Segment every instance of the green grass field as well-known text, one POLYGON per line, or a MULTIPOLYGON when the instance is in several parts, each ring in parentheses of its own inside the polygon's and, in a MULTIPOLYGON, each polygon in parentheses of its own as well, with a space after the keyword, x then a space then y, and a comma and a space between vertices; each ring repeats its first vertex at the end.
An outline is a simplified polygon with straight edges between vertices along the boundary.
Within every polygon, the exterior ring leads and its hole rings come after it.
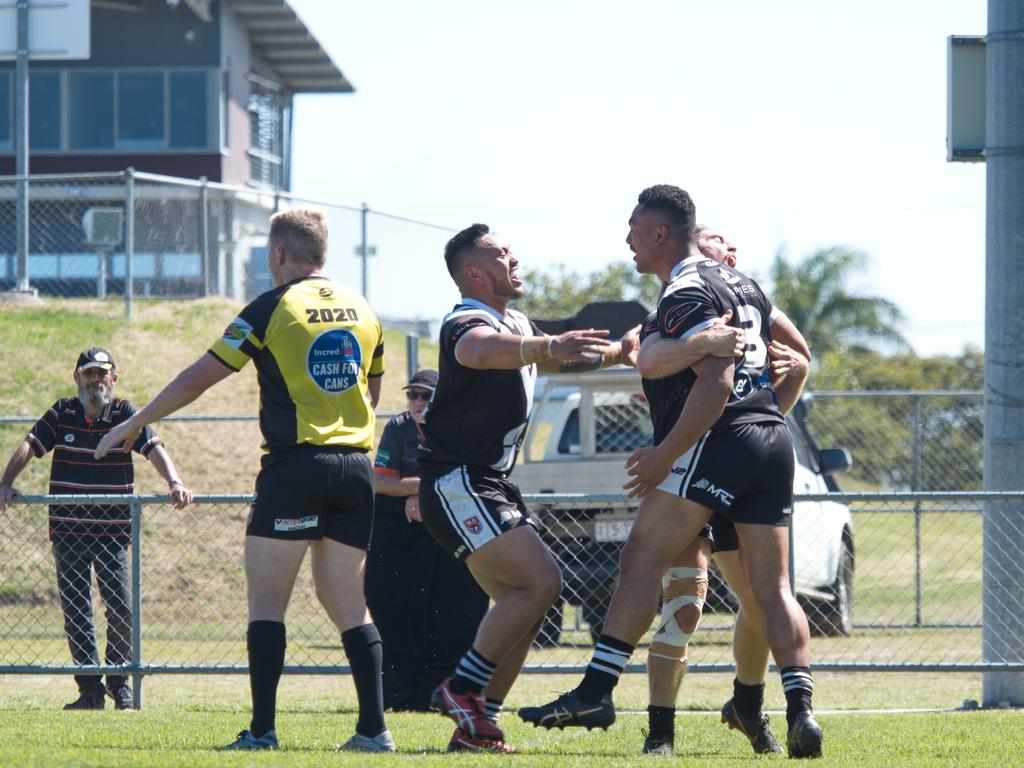
MULTIPOLYGON (((0 766, 188 766, 434 764, 503 758, 447 756, 442 752, 452 728, 440 716, 404 714, 389 718, 400 749, 396 757, 355 757, 330 751, 352 733, 354 694, 348 677, 286 676, 282 682, 278 727, 284 749, 275 755, 222 754, 212 751, 248 724, 247 677, 240 675, 146 677, 141 712, 62 713, 60 706, 74 696, 70 676, 0 676, 0 766)), ((134 323, 124 324, 120 302, 47 300, 42 307, 5 307, 0 314, 0 350, 8 367, 0 382, 0 415, 38 416, 55 398, 72 393, 71 370, 79 350, 97 343, 110 347, 121 367, 118 394, 144 404, 179 369, 201 354, 239 307, 226 301, 138 301, 134 323)), ((816 673, 816 699, 827 733, 825 766, 1024 765, 1024 714, 1017 712, 953 712, 965 701, 981 698, 979 674, 816 673), (894 714, 872 713, 890 708, 935 711, 894 714)), ((143 660, 152 663, 244 664, 244 619, 241 615, 240 533, 245 509, 197 505, 180 515, 158 507, 147 511, 143 556, 143 660)), ((0 664, 68 663, 42 510, 17 506, 4 517, 0 532, 0 664)), ((857 623, 908 624, 915 618, 913 520, 903 505, 900 512, 854 511, 857 563, 855 616, 857 623)), ((976 623, 981 618, 980 517, 964 513, 930 512, 921 519, 922 620, 976 623)), ((198 493, 251 493, 259 455, 257 423, 160 424, 159 430, 183 475, 198 493)), ((850 638, 813 640, 815 658, 833 661, 980 661, 979 629, 858 628, 850 638)), ((645 717, 625 714, 609 733, 542 733, 503 715, 509 739, 521 749, 516 764, 544 766, 613 766, 649 763, 638 754, 645 717)), ((695 765, 749 765, 752 755, 745 741, 719 724, 715 712, 729 693, 730 675, 690 674, 680 698, 676 756, 695 765)), ((315 603, 307 577, 301 579, 290 612, 289 664, 345 663, 338 638, 315 603)), ((187 411, 194 414, 256 413, 256 376, 249 369, 214 388, 187 411)), ((586 631, 570 630, 576 611, 568 608, 562 647, 533 651, 529 664, 584 664, 590 652, 586 631)), ((506 703, 510 708, 545 700, 573 686, 577 676, 537 674, 522 677, 506 703)), ((382 412, 402 408, 406 350, 401 334, 389 334, 382 412)), ((689 655, 695 664, 729 662, 729 634, 699 631, 689 655)), ((644 676, 631 673, 621 683, 616 700, 622 711, 643 712, 647 696, 644 676)), ((18 484, 24 493, 44 493, 48 461, 32 462, 18 484)), ((28 428, 0 426, 0 456, 4 461, 28 428)), ((140 493, 166 491, 146 462, 137 462, 140 493)), ((778 711, 785 704, 773 675, 767 693, 767 708, 778 711)), ((725 614, 709 614, 704 629, 729 625, 725 614)), ((421 364, 430 365, 437 346, 422 345, 421 364)))
MULTIPOLYGON (((60 704, 72 698, 73 686, 67 677, 0 677, 0 722, 7 737, 0 742, 0 766, 19 766, 138 766, 203 768, 207 766, 444 765, 511 760, 517 765, 544 767, 646 765, 652 760, 639 754, 646 717, 635 713, 645 706, 645 683, 641 675, 626 675, 617 695, 621 718, 608 732, 542 731, 523 724, 508 710, 500 720, 520 756, 447 756, 443 751, 452 730, 450 722, 434 714, 389 714, 388 721, 399 749, 393 756, 355 756, 332 751, 351 734, 355 720, 353 692, 349 678, 285 676, 281 684, 277 727, 283 750, 273 754, 227 754, 214 751, 248 724, 247 678, 239 675, 209 677, 154 677, 146 680, 142 712, 63 713, 60 704)), ((818 674, 816 696, 826 736, 826 754, 821 766, 1009 766, 1024 763, 1020 734, 1024 731, 1024 713, 1009 711, 963 712, 941 711, 888 714, 831 710, 850 706, 854 699, 878 706, 912 707, 935 706, 939 697, 976 690, 977 675, 834 675, 818 674)), ((728 766, 781 758, 754 758, 745 740, 719 723, 716 711, 728 689, 728 675, 689 675, 679 705, 699 707, 677 717, 676 757, 687 764, 728 766)), ((549 699, 553 693, 571 686, 573 677, 533 675, 521 678, 507 701, 508 709, 549 699)), ((770 680, 768 707, 780 706, 776 680, 770 680)), ((773 715, 777 736, 784 728, 784 714, 773 715)))

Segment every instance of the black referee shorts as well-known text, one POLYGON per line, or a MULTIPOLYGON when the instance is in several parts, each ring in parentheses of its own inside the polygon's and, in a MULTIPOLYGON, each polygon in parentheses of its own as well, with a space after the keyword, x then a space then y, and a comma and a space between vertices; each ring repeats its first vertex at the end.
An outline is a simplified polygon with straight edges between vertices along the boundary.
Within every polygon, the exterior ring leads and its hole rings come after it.
POLYGON ((792 511, 795 462, 793 443, 787 425, 778 423, 753 423, 734 426, 717 432, 711 431, 702 436, 690 451, 677 459, 665 480, 657 487, 661 490, 691 500, 711 509, 731 523, 746 523, 779 526, 787 525, 792 511))
POLYGON ((425 473, 420 477, 419 504, 422 520, 433 537, 447 552, 457 559, 463 560, 485 544, 512 529, 533 523, 517 486, 503 477, 462 465, 453 467, 439 474, 425 473))
POLYGON ((246 535, 286 540, 319 540, 325 537, 362 550, 368 550, 372 526, 374 502, 374 482, 372 464, 366 452, 356 448, 321 446, 300 446, 293 450, 263 455, 256 483, 256 496, 250 512, 246 535))

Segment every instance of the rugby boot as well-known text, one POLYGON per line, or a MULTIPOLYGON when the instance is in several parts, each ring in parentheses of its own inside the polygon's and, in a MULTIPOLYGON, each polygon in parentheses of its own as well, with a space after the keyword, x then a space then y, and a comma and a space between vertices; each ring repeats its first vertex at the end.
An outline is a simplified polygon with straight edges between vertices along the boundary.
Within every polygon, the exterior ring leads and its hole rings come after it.
POLYGON ((503 741, 504 735, 501 729, 486 717, 484 696, 480 693, 468 692, 458 694, 451 690, 451 683, 453 678, 449 677, 431 693, 430 706, 453 720, 459 729, 472 738, 496 741, 503 741))
POLYGON ((645 738, 642 753, 652 755, 669 757, 673 756, 674 750, 674 739, 652 735, 641 729, 642 734, 645 738))
POLYGON ((563 694, 554 701, 537 707, 527 707, 519 709, 518 714, 522 720, 549 729, 554 728, 563 729, 567 727, 582 727, 590 730, 596 727, 605 730, 615 722, 616 716, 611 694, 606 694, 596 704, 587 704, 577 698, 575 690, 563 694))
POLYGON ((514 747, 501 740, 478 739, 465 734, 461 729, 456 728, 447 746, 447 752, 479 752, 512 754, 518 751, 514 747))
POLYGON ((356 733, 347 741, 337 749, 341 751, 368 752, 368 753, 391 752, 395 752, 395 744, 392 735, 389 730, 386 729, 374 737, 369 737, 356 733))
POLYGON ((816 758, 821 757, 822 752, 823 732, 812 711, 802 711, 796 715, 793 726, 789 731, 787 740, 788 756, 792 758, 816 758))
POLYGON ((237 735, 235 741, 221 748, 223 750, 242 750, 247 751, 270 750, 278 750, 278 742, 275 731, 272 730, 257 739, 249 730, 244 730, 237 735))
POLYGON ((755 753, 759 754, 776 753, 781 753, 782 749, 769 728, 769 718, 765 713, 760 713, 756 716, 749 716, 741 712, 735 705, 734 699, 729 699, 721 709, 721 722, 727 724, 730 730, 735 729, 748 738, 755 753))

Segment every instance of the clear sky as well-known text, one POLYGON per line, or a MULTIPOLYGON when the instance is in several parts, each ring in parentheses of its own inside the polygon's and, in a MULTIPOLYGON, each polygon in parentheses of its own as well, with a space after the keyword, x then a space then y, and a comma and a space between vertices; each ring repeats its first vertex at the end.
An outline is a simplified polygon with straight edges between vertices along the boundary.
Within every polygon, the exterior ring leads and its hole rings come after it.
MULTIPOLYGON (((293 190, 316 198, 386 210, 459 228, 483 220, 509 241, 526 269, 560 263, 582 273, 631 256, 624 243, 626 221, 640 189, 655 183, 677 183, 693 195, 700 220, 725 229, 740 248, 740 268, 763 275, 778 248, 797 258, 826 245, 843 244, 867 251, 872 265, 853 288, 890 297, 907 313, 906 334, 918 354, 956 354, 967 344, 983 347, 985 165, 945 162, 947 35, 986 32, 985 0, 634 0, 616 3, 575 0, 289 0, 356 89, 355 94, 299 96, 295 108, 293 190)), ((370 262, 369 299, 382 315, 439 319, 457 298, 440 256, 447 233, 370 218, 369 239, 380 251, 370 262)), ((333 213, 330 273, 359 288, 358 217, 333 213)))

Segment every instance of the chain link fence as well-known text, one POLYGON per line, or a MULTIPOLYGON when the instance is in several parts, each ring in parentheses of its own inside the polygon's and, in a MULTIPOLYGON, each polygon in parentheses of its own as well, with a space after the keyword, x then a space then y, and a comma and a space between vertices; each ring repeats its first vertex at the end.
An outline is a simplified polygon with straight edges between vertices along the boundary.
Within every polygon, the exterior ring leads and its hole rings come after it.
MULTIPOLYGON (((204 496, 183 511, 172 508, 163 497, 33 497, 9 508, 0 531, 0 627, 0 673, 72 672, 77 673, 240 672, 245 670, 245 584, 241 558, 249 496, 204 496), (48 543, 48 524, 56 540, 48 543)), ((983 621, 998 633, 1000 616, 1024 616, 1024 604, 1009 604, 986 616, 982 608, 987 591, 985 546, 999 547, 999 532, 983 533, 986 503, 1021 505, 1024 494, 947 493, 943 494, 830 494, 799 497, 795 515, 814 516, 825 502, 848 508, 854 521, 849 560, 817 594, 807 589, 800 597, 818 637, 811 644, 817 669, 918 670, 924 668, 971 670, 1024 670, 1024 653, 1020 648, 997 655, 982 652, 983 621), (838 632, 833 613, 839 582, 843 581, 853 621, 838 632)), ((580 671, 589 660, 593 634, 616 584, 618 542, 594 549, 585 541, 599 521, 593 510, 628 511, 625 500, 532 496, 526 499, 555 554, 567 576, 562 603, 550 611, 543 633, 527 662, 528 671, 580 671), (557 506, 560 517, 546 513, 557 506)), ((346 672, 339 634, 316 600, 308 569, 302 569, 289 609, 288 672, 346 672)), ((726 589, 719 583, 689 650, 692 671, 731 670, 731 631, 735 607, 726 589)), ((829 547, 828 541, 793 539, 795 560, 805 551, 829 547)), ((633 670, 643 669, 643 647, 634 658, 633 670)), ((1011 574, 989 573, 996 582, 1011 574)))
POLYGON ((388 290, 374 292, 370 273, 378 255, 386 256, 389 274, 412 273, 425 253, 439 254, 454 229, 370 208, 313 200, 288 193, 127 171, 107 174, 39 175, 28 177, 29 215, 29 248, 23 262, 17 252, 17 204, 19 185, 26 177, 0 177, 0 292, 28 285, 45 295, 64 297, 123 297, 129 316, 133 298, 158 297, 188 298, 219 296, 247 302, 273 286, 266 262, 266 239, 273 212, 300 204, 314 205, 326 212, 332 239, 325 272, 373 297, 380 313, 402 315, 417 297, 414 280, 407 286, 388 281, 388 290))
POLYGON ((980 490, 982 486, 984 399, 981 392, 960 391, 884 392, 829 392, 811 392, 808 420, 811 431, 822 445, 847 446, 854 458, 854 466, 843 479, 844 488, 868 491, 879 490, 980 490))

